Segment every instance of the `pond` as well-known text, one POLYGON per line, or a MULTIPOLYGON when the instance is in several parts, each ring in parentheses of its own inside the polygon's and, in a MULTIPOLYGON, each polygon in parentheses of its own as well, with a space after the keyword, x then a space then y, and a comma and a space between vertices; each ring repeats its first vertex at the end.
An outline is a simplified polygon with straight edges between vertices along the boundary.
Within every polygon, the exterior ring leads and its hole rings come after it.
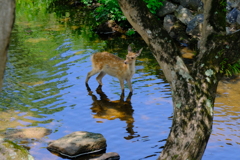
MULTIPOLYGON (((48 142, 62 137, 75 131, 87 131, 103 134, 107 141, 107 152, 117 152, 123 160, 157 159, 164 145, 169 133, 172 121, 172 113, 173 109, 170 86, 165 79, 161 70, 142 39, 134 37, 130 38, 125 36, 103 40, 96 34, 92 30, 93 19, 89 10, 75 5, 50 3, 49 1, 37 1, 33 4, 27 0, 23 1, 17 0, 16 19, 9 50, 7 67, 5 75, 3 91, 0 95, 0 130, 3 134, 6 130, 35 127, 42 127, 53 130, 51 134, 41 139, 31 139, 23 144, 30 148, 30 153, 37 160, 60 160, 61 158, 49 152, 46 148, 48 142), (93 93, 90 95, 85 85, 85 79, 87 74, 91 69, 90 56, 96 52, 106 50, 124 58, 127 51, 127 47, 130 43, 134 44, 136 51, 143 47, 143 52, 136 62, 136 73, 132 80, 134 92, 131 98, 131 102, 119 103, 121 87, 117 79, 109 76, 103 77, 103 89, 104 95, 95 91, 98 85, 94 77, 90 78, 89 85, 93 93), (101 98, 103 97, 108 97, 108 101, 101 98)), ((216 100, 213 131, 203 158, 204 160, 235 159, 240 159, 239 153, 240 145, 240 103, 238 99, 240 91, 239 87, 240 81, 236 80, 221 82, 218 91, 219 95, 216 100)), ((125 88, 125 100, 130 89, 125 88)))

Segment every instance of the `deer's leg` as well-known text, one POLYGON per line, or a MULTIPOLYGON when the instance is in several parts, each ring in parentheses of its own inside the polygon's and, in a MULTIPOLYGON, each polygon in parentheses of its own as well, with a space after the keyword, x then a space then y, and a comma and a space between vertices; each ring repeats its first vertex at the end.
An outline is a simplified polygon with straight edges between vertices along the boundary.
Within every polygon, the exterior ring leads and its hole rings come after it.
POLYGON ((122 92, 123 94, 124 90, 124 80, 123 79, 119 79, 120 84, 122 92))
POLYGON ((95 70, 91 70, 93 71, 88 72, 87 77, 85 81, 86 85, 87 84, 91 76, 92 76, 98 73, 100 71, 95 70))
POLYGON ((131 93, 132 92, 133 92, 132 86, 131 79, 127 79, 127 83, 131 93))
POLYGON ((105 72, 101 71, 100 73, 96 78, 97 82, 98 80, 99 85, 103 85, 102 82, 102 78, 107 74, 105 72))

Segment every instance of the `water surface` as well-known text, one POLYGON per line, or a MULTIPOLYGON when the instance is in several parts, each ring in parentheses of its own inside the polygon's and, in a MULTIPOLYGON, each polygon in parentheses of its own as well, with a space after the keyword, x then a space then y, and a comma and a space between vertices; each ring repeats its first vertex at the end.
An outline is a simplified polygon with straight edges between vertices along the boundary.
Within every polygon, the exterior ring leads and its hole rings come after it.
MULTIPOLYGON (((172 113, 173 108, 170 87, 147 47, 140 38, 128 38, 124 37, 115 39, 101 40, 92 30, 92 18, 89 11, 80 7, 62 8, 55 7, 51 3, 47 9, 45 3, 31 6, 27 3, 18 1, 16 22, 12 35, 3 91, 0 95, 0 108, 1 112, 0 127, 1 132, 15 128, 42 127, 52 129, 53 133, 40 140, 31 140, 26 145, 30 147, 30 152, 36 160, 60 160, 61 158, 49 152, 46 148, 48 142, 57 139, 75 131, 89 131, 103 134, 107 141, 107 152, 118 152, 123 160, 157 159, 164 145, 170 130, 172 113), (98 85, 94 76, 90 79, 89 84, 93 94, 88 93, 84 83, 87 74, 91 69, 90 57, 94 52, 106 50, 124 58, 126 53, 128 44, 133 42, 137 50, 144 47, 143 52, 137 61, 135 74, 132 80, 134 92, 130 101, 120 102, 120 86, 117 79, 109 76, 103 78, 104 85, 102 89, 105 94, 101 94, 95 91, 98 85)), ((216 100, 213 131, 203 158, 204 160, 239 159, 240 139, 240 122, 239 81, 220 83, 219 94, 216 100)), ((129 91, 126 87, 125 101, 129 91)))

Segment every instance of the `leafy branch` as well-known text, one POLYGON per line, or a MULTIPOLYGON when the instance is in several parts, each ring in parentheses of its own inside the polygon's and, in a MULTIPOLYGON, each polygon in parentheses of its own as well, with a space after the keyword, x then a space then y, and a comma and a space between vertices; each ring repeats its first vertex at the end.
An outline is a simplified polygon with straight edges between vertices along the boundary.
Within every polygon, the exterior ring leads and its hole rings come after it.
MULTIPOLYGON (((97 22, 101 23, 102 22, 107 20, 110 19, 117 21, 125 21, 126 19, 121 10, 119 5, 118 4, 117 0, 94 0, 102 5, 100 5, 100 6, 95 9, 94 13, 93 13, 96 18, 97 22)), ((163 7, 163 3, 161 3, 165 0, 144 0, 146 3, 151 13, 156 14, 157 9, 159 9, 162 5, 163 7)), ((91 5, 93 2, 93 0, 79 0, 86 5, 91 5)))

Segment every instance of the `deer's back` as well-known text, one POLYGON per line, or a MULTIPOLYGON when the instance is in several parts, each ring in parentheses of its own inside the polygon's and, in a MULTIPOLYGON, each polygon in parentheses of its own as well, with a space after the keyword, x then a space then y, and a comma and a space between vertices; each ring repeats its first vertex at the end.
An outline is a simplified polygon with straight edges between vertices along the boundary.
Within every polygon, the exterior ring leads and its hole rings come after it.
POLYGON ((117 66, 118 66, 118 67, 123 65, 124 64, 124 60, 110 53, 106 52, 99 52, 95 53, 92 57, 92 61, 93 63, 97 68, 97 66, 101 67, 100 66, 102 67, 107 65, 112 67, 117 66))
POLYGON ((92 60, 93 68, 98 70, 102 70, 106 73, 112 76, 117 77, 124 77, 129 75, 128 70, 128 65, 125 64, 123 59, 120 58, 110 53, 106 52, 97 52, 92 56, 92 60))

